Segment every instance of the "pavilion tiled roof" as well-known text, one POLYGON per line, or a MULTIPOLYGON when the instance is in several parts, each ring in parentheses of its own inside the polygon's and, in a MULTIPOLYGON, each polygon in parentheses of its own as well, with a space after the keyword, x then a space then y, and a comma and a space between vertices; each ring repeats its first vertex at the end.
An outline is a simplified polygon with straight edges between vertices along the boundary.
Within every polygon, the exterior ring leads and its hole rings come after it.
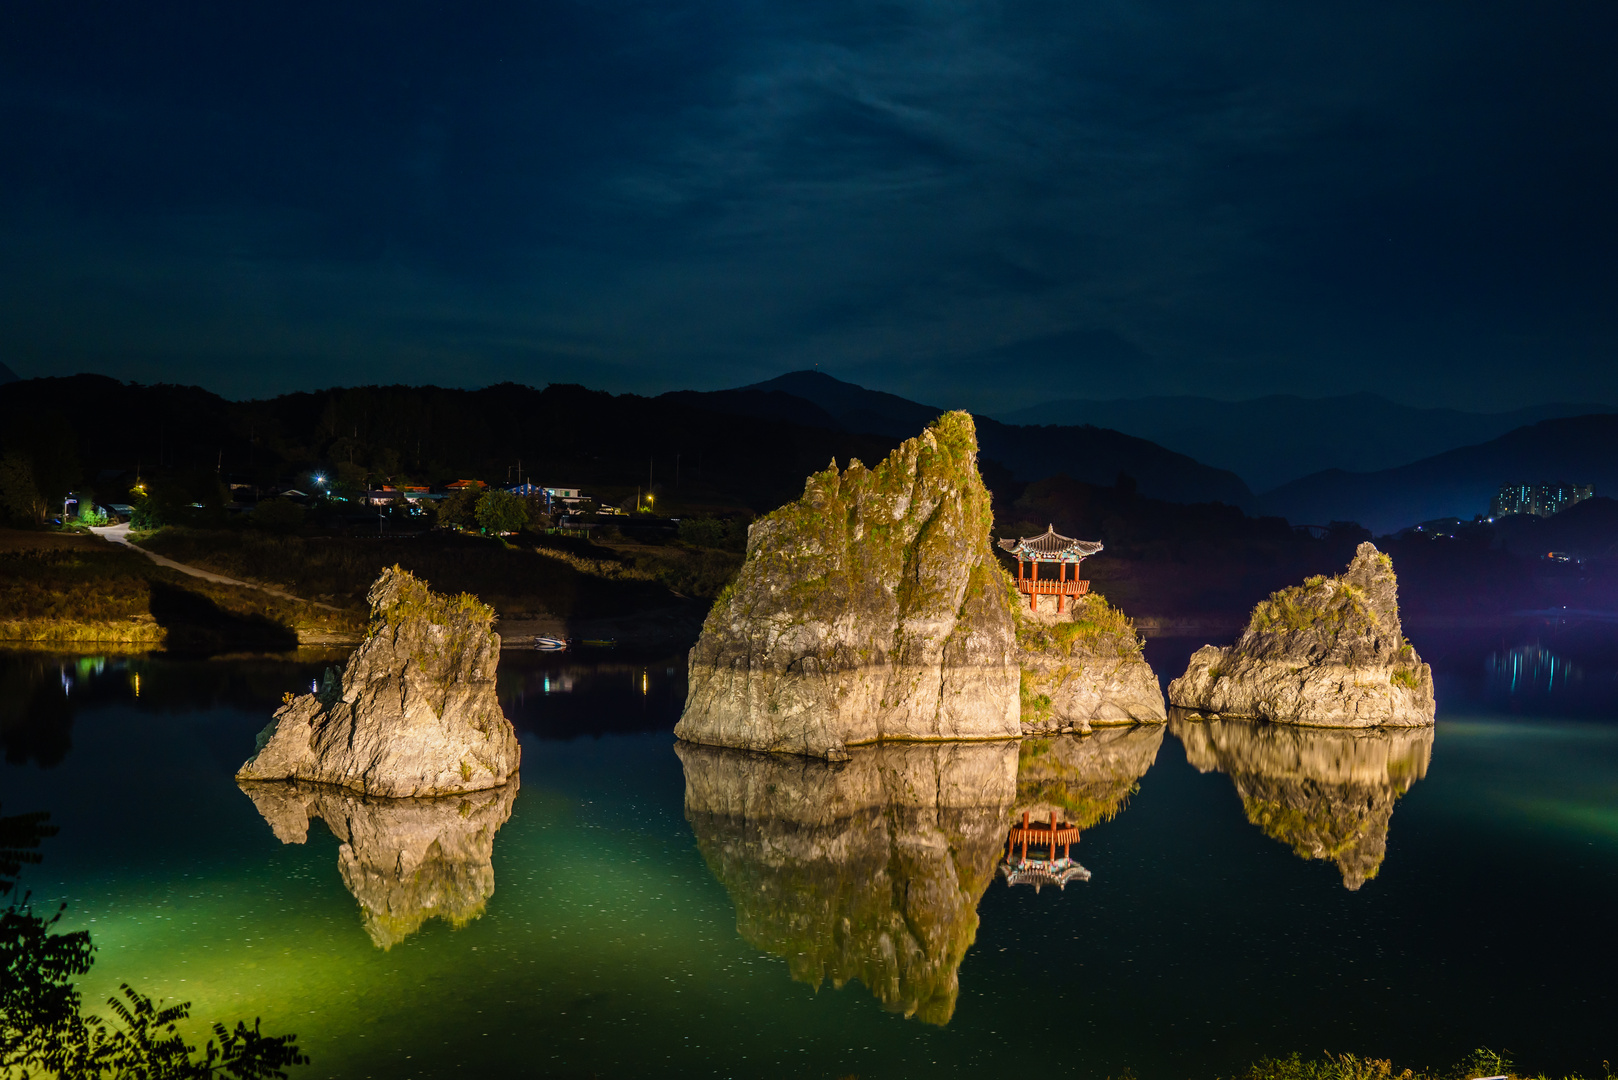
POLYGON ((1067 555, 1087 557, 1095 554, 1103 549, 1101 541, 1085 541, 1055 533, 1053 526, 1048 525, 1047 532, 1036 536, 1017 539, 999 539, 999 547, 1014 554, 1023 554, 1038 558, 1056 558, 1067 555))

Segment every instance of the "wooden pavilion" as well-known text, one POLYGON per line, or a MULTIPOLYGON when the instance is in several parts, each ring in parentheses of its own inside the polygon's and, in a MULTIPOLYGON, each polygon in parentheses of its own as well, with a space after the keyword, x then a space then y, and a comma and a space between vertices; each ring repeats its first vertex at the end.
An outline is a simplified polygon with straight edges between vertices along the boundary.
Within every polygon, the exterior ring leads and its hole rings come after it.
POLYGON ((1069 881, 1088 881, 1091 876, 1089 871, 1070 857, 1070 847, 1080 841, 1079 827, 1065 821, 1060 821, 1054 809, 1048 822, 1030 822, 1031 812, 1024 811, 1021 824, 1013 826, 1008 835, 1005 855, 999 869, 1009 885, 1032 884, 1037 892, 1043 885, 1052 884, 1063 890, 1069 881), (1045 858, 1030 857, 1029 848, 1044 849, 1045 858))
POLYGON ((1081 597, 1087 593, 1089 582, 1078 577, 1082 560, 1101 551, 1104 545, 1098 541, 1085 541, 1057 534, 1049 524, 1046 533, 1031 537, 999 539, 999 546, 1016 557, 1018 562, 1017 588, 1021 594, 1028 596, 1031 610, 1037 610, 1039 595, 1055 595, 1058 613, 1065 611, 1066 597, 1081 597), (1039 579, 1040 563, 1055 563, 1058 571, 1054 578, 1039 579))

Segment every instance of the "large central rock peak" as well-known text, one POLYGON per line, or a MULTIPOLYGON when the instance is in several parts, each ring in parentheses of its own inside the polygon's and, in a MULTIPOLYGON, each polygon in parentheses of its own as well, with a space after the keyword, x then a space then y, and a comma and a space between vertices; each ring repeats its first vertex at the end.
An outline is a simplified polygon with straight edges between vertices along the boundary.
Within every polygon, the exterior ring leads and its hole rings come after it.
POLYGON ((1019 735, 1018 656, 1006 578, 990 551, 991 501, 976 468, 977 442, 972 417, 964 412, 946 413, 872 469, 853 459, 845 471, 832 466, 808 478, 803 496, 752 525, 747 558, 736 583, 717 600, 690 658, 691 690, 677 734, 690 741, 841 758, 848 746, 891 739, 1009 738, 1019 735))

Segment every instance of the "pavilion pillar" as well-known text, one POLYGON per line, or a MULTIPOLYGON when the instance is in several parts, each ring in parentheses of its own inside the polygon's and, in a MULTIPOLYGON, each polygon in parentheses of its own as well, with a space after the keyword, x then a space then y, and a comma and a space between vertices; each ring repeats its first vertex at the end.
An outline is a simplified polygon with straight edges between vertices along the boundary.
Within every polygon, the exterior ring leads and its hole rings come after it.
POLYGON ((1030 568, 1030 588, 1029 590, 1031 610, 1037 610, 1037 600, 1038 560, 1036 559, 1031 561, 1030 568))
POLYGON ((1064 589, 1066 578, 1066 561, 1058 562, 1058 578, 1059 590, 1057 594, 1057 610, 1058 614, 1063 613, 1065 609, 1065 593, 1064 589))

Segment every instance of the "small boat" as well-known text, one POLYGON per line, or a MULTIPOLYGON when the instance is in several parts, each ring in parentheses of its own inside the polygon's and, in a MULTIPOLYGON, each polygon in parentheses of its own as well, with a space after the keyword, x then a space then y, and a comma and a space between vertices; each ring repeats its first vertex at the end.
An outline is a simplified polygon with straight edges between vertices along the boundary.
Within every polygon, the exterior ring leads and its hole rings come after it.
POLYGON ((536 636, 534 640, 534 648, 539 651, 565 651, 568 646, 566 641, 558 638, 543 636, 536 636))

